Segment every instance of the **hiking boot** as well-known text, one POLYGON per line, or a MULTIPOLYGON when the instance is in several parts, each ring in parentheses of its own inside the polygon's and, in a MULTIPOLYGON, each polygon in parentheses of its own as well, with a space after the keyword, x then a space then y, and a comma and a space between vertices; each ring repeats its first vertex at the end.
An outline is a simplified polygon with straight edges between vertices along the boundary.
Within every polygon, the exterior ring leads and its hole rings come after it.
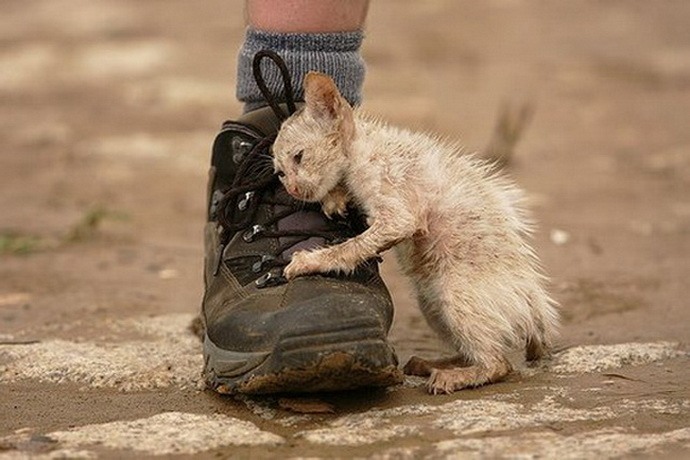
POLYGON ((368 261, 350 275, 322 274, 301 277, 288 282, 281 273, 295 251, 341 242, 365 230, 364 218, 351 208, 347 218, 327 219, 317 204, 298 202, 289 196, 274 173, 270 148, 280 125, 280 119, 275 108, 266 107, 247 114, 236 121, 225 122, 213 145, 208 194, 208 219, 205 229, 205 291, 202 307, 202 320, 204 324, 204 376, 209 387, 220 393, 248 393, 305 392, 343 390, 366 386, 385 386, 401 383, 402 377, 394 351, 386 339, 394 316, 391 298, 379 275, 377 260, 368 261))

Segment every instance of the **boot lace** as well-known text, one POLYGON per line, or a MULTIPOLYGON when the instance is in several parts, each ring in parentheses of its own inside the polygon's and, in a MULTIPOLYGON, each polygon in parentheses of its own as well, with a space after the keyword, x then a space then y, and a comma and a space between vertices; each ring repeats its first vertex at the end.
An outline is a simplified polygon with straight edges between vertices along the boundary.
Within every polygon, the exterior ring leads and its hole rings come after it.
MULTIPOLYGON (((240 231, 245 242, 249 243, 260 238, 278 238, 279 244, 273 251, 263 254, 260 259, 252 264, 252 272, 263 273, 255 282, 259 288, 287 283, 281 269, 290 262, 287 255, 293 247, 314 237, 323 239, 327 245, 338 243, 362 230, 363 220, 356 212, 351 213, 352 217, 348 219, 340 218, 325 221, 321 229, 278 229, 278 222, 294 213, 307 211, 320 212, 321 208, 318 203, 306 203, 295 200, 282 191, 282 186, 273 168, 270 149, 277 135, 273 134, 260 140, 240 159, 231 185, 214 196, 214 204, 218 221, 222 229, 220 236, 220 250, 216 268, 216 274, 223 260, 223 252, 230 239, 240 231), (261 224, 256 223, 257 212, 261 204, 274 205, 276 212, 261 224)), ((296 111, 292 85, 288 70, 283 60, 275 52, 264 50, 256 54, 253 61, 253 71, 255 80, 264 97, 278 119, 283 121, 296 111), (276 64, 282 76, 288 114, 283 110, 275 96, 271 94, 266 86, 260 65, 263 58, 268 58, 276 64)))

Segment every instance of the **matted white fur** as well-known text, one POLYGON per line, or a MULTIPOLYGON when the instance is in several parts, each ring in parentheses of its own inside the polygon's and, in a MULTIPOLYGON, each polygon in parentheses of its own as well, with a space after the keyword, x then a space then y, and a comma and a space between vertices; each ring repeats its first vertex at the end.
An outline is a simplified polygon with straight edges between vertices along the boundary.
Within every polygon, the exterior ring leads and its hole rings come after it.
POLYGON ((335 246, 296 253, 284 271, 288 278, 321 271, 351 272, 359 264, 394 246, 404 271, 413 281, 421 310, 429 323, 441 337, 454 345, 466 367, 451 368, 417 361, 406 369, 412 373, 431 375, 428 388, 433 392, 450 392, 464 387, 485 384, 503 377, 512 370, 506 356, 514 348, 527 348, 527 359, 537 359, 550 347, 558 325, 558 313, 544 286, 545 282, 537 257, 527 241, 531 228, 531 222, 524 208, 522 191, 491 165, 438 138, 389 126, 352 109, 340 95, 331 78, 311 72, 305 80, 306 107, 285 121, 274 144, 275 166, 288 192, 299 199, 322 202, 326 214, 344 213, 350 199, 368 216, 370 227, 360 235, 335 246))

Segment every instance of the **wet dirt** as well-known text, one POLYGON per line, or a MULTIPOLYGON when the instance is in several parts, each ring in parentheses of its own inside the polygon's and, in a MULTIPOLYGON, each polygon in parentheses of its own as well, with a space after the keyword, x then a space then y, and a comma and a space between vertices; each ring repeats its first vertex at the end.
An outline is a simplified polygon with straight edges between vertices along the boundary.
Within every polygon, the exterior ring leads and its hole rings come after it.
MULTIPOLYGON (((421 379, 410 378, 391 390, 367 390, 318 396, 335 414, 296 414, 281 408, 280 397, 234 398, 199 390, 200 347, 187 327, 200 305, 205 186, 211 143, 221 122, 242 112, 234 98, 235 56, 244 30, 241 2, 35 0, 0 4, 0 355, 0 459, 29 455, 104 456, 178 454, 205 457, 373 457, 388 458, 539 455, 547 457, 687 456, 690 451, 690 370, 687 349, 690 333, 690 307, 686 290, 690 259, 690 4, 682 1, 648 2, 405 1, 375 0, 372 4, 363 52, 368 65, 364 107, 393 123, 458 139, 471 151, 486 147, 503 103, 532 105, 533 118, 518 146, 510 172, 529 193, 538 226, 534 244, 552 281, 552 294, 562 305, 564 326, 556 360, 536 368, 521 367, 504 382, 448 396, 427 396, 421 379), (156 356, 154 369, 147 369, 147 356, 156 356)), ((392 254, 385 254, 384 276, 397 304, 391 339, 403 364, 413 353, 431 359, 446 352, 418 314, 406 280, 397 273, 392 254)))

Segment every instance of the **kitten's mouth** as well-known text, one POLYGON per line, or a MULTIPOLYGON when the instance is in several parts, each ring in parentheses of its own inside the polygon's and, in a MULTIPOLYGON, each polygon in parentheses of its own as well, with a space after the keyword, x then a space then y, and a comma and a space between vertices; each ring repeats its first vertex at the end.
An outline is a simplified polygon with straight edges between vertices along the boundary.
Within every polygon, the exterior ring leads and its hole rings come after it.
POLYGON ((303 189, 296 185, 292 185, 290 186, 286 186, 286 189, 289 194, 296 199, 302 201, 308 201, 312 200, 313 194, 311 191, 303 189))

